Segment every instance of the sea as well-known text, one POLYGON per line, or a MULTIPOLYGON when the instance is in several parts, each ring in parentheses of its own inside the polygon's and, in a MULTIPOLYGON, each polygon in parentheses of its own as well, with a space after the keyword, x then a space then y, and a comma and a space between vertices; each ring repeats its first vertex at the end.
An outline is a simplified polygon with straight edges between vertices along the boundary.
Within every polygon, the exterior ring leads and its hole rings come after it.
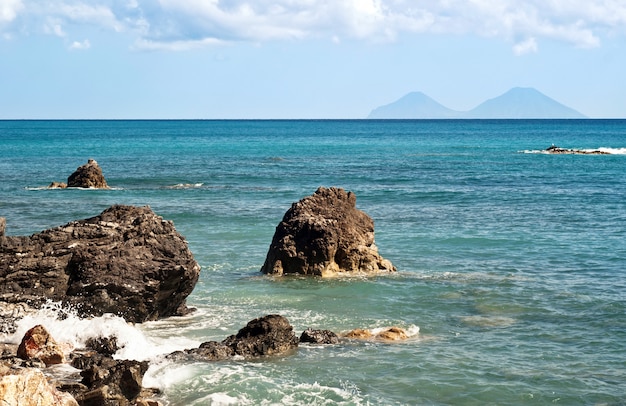
POLYGON ((113 204, 148 206, 164 219, 173 220, 203 270, 187 304, 198 309, 191 315, 132 325, 114 315, 82 320, 55 302, 19 322, 17 333, 0 337, 4 342, 18 342, 26 329, 39 322, 68 347, 81 347, 89 336, 115 335, 122 346, 115 358, 151 361, 143 386, 159 389, 158 399, 165 405, 626 405, 626 120, 265 120, 9 121, 0 121, 0 216, 7 218, 6 235, 26 235, 96 215, 113 204), (344 188, 356 194, 358 208, 374 219, 376 244, 381 255, 398 267, 395 274, 330 278, 263 276, 260 271, 275 230, 291 204, 314 193, 319 186, 344 188), (212 362, 170 361, 164 355, 234 334, 250 320, 269 314, 285 315, 298 335, 308 327, 341 333, 357 328, 374 330, 395 326, 405 329, 410 337, 403 341, 346 340, 330 346, 302 345, 292 354, 261 359, 212 362), (111 190, 47 189, 51 181, 63 181, 90 158, 98 161, 111 190), (608 153, 600 155, 552 155, 544 151, 551 146, 608 153))

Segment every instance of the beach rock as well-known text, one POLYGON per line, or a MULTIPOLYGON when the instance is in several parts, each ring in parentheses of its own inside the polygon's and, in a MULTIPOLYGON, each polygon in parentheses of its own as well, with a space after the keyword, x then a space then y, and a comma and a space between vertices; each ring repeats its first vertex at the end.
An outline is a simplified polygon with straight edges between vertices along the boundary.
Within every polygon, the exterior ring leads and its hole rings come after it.
POLYGON ((108 189, 109 187, 103 175, 102 170, 96 161, 92 159, 89 159, 87 164, 81 166, 67 178, 67 187, 93 188, 104 189, 108 189))
POLYGON ((0 217, 0 237, 1 237, 5 235, 6 225, 6 218, 2 217, 0 217))
POLYGON ((199 348, 182 351, 171 354, 170 358, 175 360, 189 358, 200 359, 210 361, 223 360, 238 356, 248 359, 265 356, 284 355, 298 347, 298 340, 294 333, 291 325, 285 317, 278 315, 268 315, 251 321, 235 335, 231 335, 221 342, 211 341, 201 344, 199 348))
POLYGON ((314 194, 293 204, 277 227, 261 271, 266 274, 279 275, 294 274, 332 276, 340 273, 365 274, 396 271, 391 262, 381 257, 374 242, 374 222, 367 214, 356 208, 356 195, 339 188, 320 188, 314 194))
POLYGON ((74 395, 76 399, 81 405, 130 405, 142 392, 143 377, 149 366, 148 361, 118 360, 98 354, 81 355, 73 360, 72 365, 76 368, 81 369, 82 383, 88 389, 74 395))
POLYGON ((17 351, 17 356, 22 359, 27 360, 36 358, 44 362, 47 366, 55 364, 60 364, 66 361, 63 352, 55 340, 50 335, 46 329, 41 325, 36 325, 26 332, 19 345, 17 351))
POLYGON ((138 322, 185 314, 189 311, 184 302, 198 280, 200 269, 184 239, 175 229, 173 223, 158 216, 148 207, 112 206, 95 217, 72 222, 28 237, 0 237, 0 302, 15 303, 29 303, 32 307, 42 306, 48 299, 71 305, 82 316, 99 316, 105 313, 118 315, 131 322, 138 322))
POLYGON ((2 405, 13 406, 39 406, 44 405, 67 406, 78 406, 77 401, 73 398, 71 394, 57 390, 54 386, 49 383, 46 377, 41 370, 32 368, 28 369, 11 369, 7 367, 0 366, 0 400, 2 405))
POLYGON ((337 344, 339 341, 338 335, 329 330, 316 330, 309 328, 301 334, 299 341, 302 343, 325 344, 337 344))

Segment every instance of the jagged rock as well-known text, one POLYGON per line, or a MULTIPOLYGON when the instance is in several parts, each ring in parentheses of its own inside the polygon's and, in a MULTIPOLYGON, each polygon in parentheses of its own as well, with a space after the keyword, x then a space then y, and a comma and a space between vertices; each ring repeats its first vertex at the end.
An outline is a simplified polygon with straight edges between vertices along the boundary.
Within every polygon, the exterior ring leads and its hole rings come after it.
POLYGON ((339 188, 319 188, 314 194, 293 204, 277 227, 261 271, 266 274, 280 275, 295 274, 331 276, 341 272, 352 273, 364 273, 391 272, 396 270, 391 262, 381 257, 374 242, 374 222, 368 215, 356 208, 356 195, 339 188))
POLYGON ((337 334, 329 330, 316 330, 309 328, 301 334, 299 341, 302 343, 325 344, 337 344, 339 341, 337 334))
POLYGON ((73 360, 72 365, 81 370, 82 379, 81 383, 86 386, 87 391, 75 394, 75 398, 82 405, 128 405, 141 394, 143 377, 149 366, 148 361, 118 360, 97 354, 79 356, 73 360))
POLYGON ((185 304, 186 297, 190 294, 198 279, 200 269, 184 239, 175 229, 173 223, 158 216, 148 207, 112 206, 96 217, 72 222, 28 237, 0 237, 0 302, 17 303, 28 303, 36 308, 48 299, 72 305, 81 316, 99 316, 105 313, 112 313, 120 316, 131 322, 140 322, 184 314, 189 311, 185 304))
POLYGON ((36 325, 27 331, 22 339, 17 351, 17 356, 22 359, 27 360, 36 358, 44 362, 47 366, 55 364, 59 364, 65 362, 65 358, 63 352, 55 340, 50 335, 46 329, 41 325, 36 325))
POLYGON ((96 161, 92 159, 89 159, 87 164, 83 165, 76 169, 76 171, 69 176, 67 182, 67 187, 93 188, 108 189, 109 187, 103 175, 102 170, 96 161))
POLYGON ((32 368, 14 370, 0 365, 0 400, 3 405, 12 406, 39 406, 44 405, 67 406, 78 406, 77 401, 73 398, 71 394, 59 391, 49 383, 41 370, 32 368))
POLYGON ((275 355, 283 355, 298 347, 298 340, 294 333, 291 325, 285 317, 278 315, 268 315, 251 321, 235 335, 231 335, 221 342, 210 341, 201 344, 199 348, 176 352, 170 355, 170 359, 178 359, 193 358, 212 361, 227 359, 238 355, 247 359, 275 355))

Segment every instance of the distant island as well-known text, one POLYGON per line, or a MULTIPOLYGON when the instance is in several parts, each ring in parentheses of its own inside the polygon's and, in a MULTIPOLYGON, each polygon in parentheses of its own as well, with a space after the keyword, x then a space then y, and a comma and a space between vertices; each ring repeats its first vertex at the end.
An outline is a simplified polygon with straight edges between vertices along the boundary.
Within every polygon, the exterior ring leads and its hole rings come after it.
POLYGON ((412 92, 392 103, 378 107, 371 112, 367 118, 372 119, 528 119, 587 118, 583 114, 556 101, 533 88, 516 87, 497 97, 487 100, 470 111, 458 111, 447 108, 425 94, 421 92, 412 92))

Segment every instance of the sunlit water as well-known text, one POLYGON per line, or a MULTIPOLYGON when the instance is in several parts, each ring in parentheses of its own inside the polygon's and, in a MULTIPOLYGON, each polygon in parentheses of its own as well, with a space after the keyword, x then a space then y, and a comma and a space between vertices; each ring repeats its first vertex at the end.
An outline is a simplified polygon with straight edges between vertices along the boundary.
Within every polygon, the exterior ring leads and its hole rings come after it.
POLYGON ((548 404, 626 404, 626 121, 581 120, 555 121, 481 121, 0 121, 0 215, 7 218, 7 235, 27 235, 74 220, 94 216, 112 204, 148 205, 158 214, 173 221, 202 267, 200 280, 187 302, 198 309, 193 315, 132 326, 113 316, 84 321, 67 315, 60 320, 55 306, 21 323, 17 334, 3 339, 15 341, 34 323, 41 322, 70 347, 80 347, 90 335, 116 334, 124 346, 116 356, 153 361, 143 384, 163 390, 163 401, 173 405, 201 405, 548 404), (356 193, 358 207, 374 218, 379 252, 397 266, 398 274, 370 278, 320 279, 264 277, 259 273, 275 228, 292 203, 314 192, 318 186, 339 186, 356 193), (213 363, 171 363, 161 355, 231 335, 253 318, 272 313, 286 315, 298 335, 308 327, 345 331, 355 328, 403 327, 413 334, 404 342, 345 341, 328 347, 305 345, 289 356, 253 361, 237 360, 213 363), (46 190, 50 181, 62 181, 89 158, 96 158, 113 190, 46 190), (541 152, 553 144, 569 149, 606 149, 611 155, 549 155, 541 152))

